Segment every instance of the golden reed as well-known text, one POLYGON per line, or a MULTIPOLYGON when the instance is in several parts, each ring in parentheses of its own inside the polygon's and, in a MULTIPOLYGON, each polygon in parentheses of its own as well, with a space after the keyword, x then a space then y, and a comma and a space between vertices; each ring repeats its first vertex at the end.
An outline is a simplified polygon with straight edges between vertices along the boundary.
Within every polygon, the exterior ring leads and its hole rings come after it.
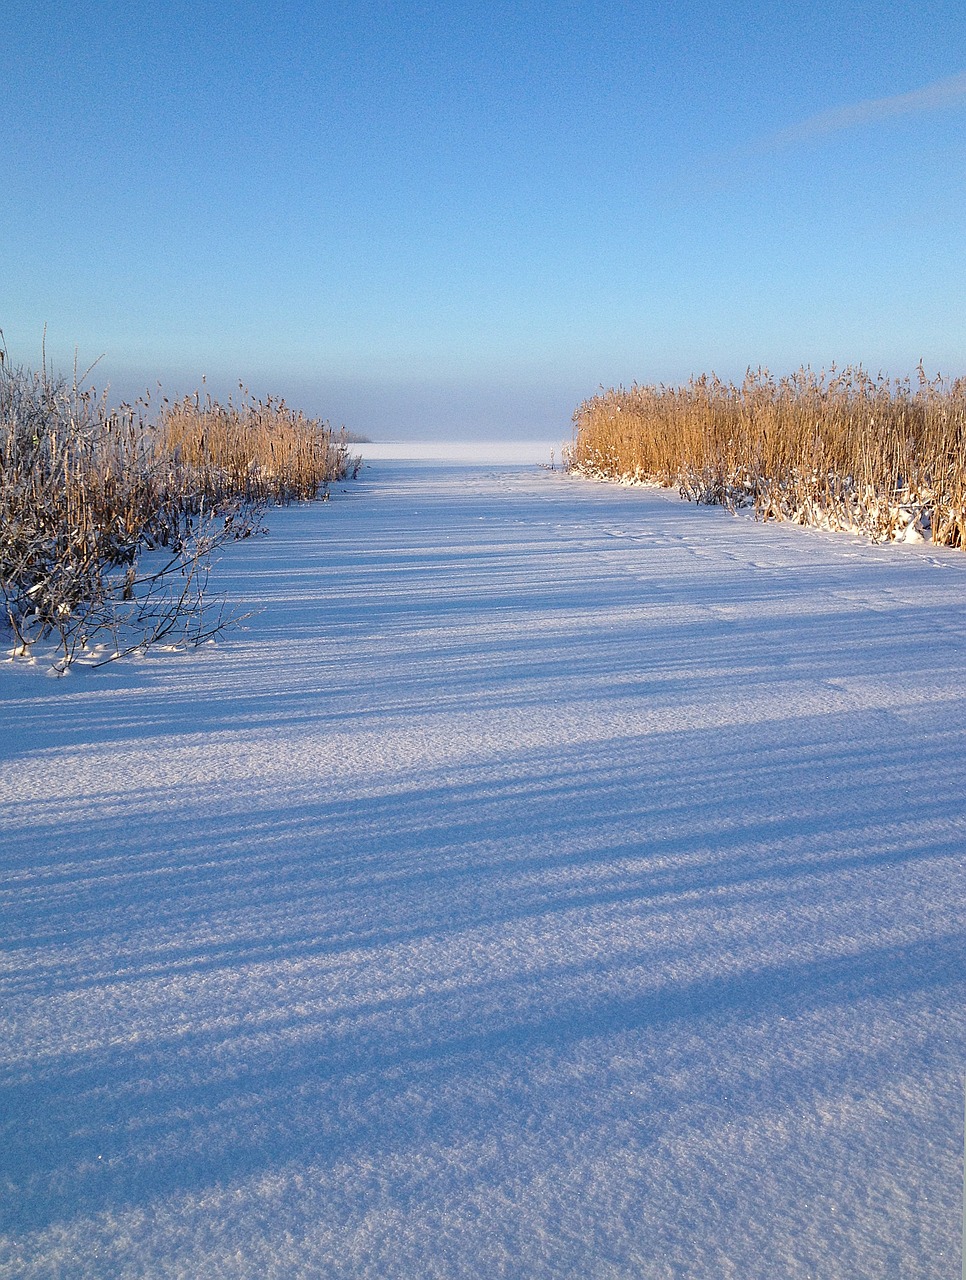
POLYGON ((873 378, 860 367, 816 373, 806 367, 778 381, 765 370, 750 371, 739 386, 705 374, 680 387, 644 386, 603 390, 577 407, 567 463, 575 472, 607 479, 675 487, 692 500, 735 507, 753 506, 757 516, 861 533, 880 541, 930 539, 938 544, 966 548, 966 380, 929 379, 920 365, 917 381, 873 378))

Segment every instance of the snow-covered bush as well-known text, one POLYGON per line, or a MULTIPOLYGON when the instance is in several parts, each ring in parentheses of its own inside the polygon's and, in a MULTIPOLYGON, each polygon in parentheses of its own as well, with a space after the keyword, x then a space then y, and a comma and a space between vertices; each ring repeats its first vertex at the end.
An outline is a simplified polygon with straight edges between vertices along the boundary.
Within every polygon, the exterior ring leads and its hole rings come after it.
POLYGON ((222 406, 200 398, 162 407, 154 423, 146 421, 145 406, 109 408, 105 399, 71 381, 14 367, 0 348, 0 592, 15 654, 27 655, 40 641, 54 644, 56 668, 64 671, 79 658, 94 665, 155 644, 193 645, 224 626, 226 614, 205 595, 211 551, 221 543, 247 536, 259 528, 259 512, 266 502, 325 496, 327 484, 357 471, 360 463, 328 428, 275 402, 222 406))

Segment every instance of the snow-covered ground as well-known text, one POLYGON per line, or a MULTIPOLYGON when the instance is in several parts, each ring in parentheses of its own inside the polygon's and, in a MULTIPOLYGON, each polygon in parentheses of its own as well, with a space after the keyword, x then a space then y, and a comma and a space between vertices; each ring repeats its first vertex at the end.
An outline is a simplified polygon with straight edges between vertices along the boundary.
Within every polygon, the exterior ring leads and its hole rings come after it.
POLYGON ((399 441, 395 442, 368 442, 350 445, 351 453, 361 455, 366 461, 404 460, 412 462, 421 461, 439 462, 444 461, 474 463, 486 462, 551 464, 551 454, 560 462, 564 442, 546 441, 399 441))
POLYGON ((960 1274, 966 964, 966 555, 923 547, 873 547, 847 537, 734 518, 660 492, 595 484, 522 463, 376 461, 330 503, 270 513, 271 536, 230 549, 217 574, 237 602, 263 610, 241 630, 189 656, 157 655, 61 679, 0 665, 3 997, 0 1007, 0 1273, 5 1277, 443 1277, 955 1280, 960 1274))

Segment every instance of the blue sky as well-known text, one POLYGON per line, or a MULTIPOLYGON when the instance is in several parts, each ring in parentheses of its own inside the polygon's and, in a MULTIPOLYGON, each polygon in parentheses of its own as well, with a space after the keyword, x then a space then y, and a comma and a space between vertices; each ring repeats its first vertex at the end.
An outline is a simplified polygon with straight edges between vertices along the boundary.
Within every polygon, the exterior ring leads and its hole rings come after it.
POLYGON ((5 12, 0 68, 4 161, 0 183, 0 324, 15 362, 38 363, 44 323, 49 354, 61 365, 105 354, 94 380, 128 396, 159 381, 171 395, 207 383, 222 394, 240 380, 375 437, 564 435, 574 404, 601 384, 679 380, 706 370, 737 378, 750 363, 780 371, 860 360, 877 373, 909 374, 921 356, 930 370, 966 374, 966 6, 948 1, 587 3, 287 3, 13 4, 5 12))

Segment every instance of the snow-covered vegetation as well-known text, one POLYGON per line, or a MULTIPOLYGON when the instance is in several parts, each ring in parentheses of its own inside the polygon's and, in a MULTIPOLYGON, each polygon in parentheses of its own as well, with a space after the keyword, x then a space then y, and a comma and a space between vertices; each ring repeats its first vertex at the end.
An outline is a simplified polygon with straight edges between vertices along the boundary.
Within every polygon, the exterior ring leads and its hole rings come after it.
POLYGON ((49 641, 57 668, 64 671, 77 659, 96 664, 157 644, 196 644, 224 625, 224 613, 205 606, 209 554, 219 544, 251 534, 258 526, 258 511, 267 503, 325 496, 328 484, 359 469, 346 444, 327 427, 276 401, 258 402, 244 394, 239 403, 220 404, 200 396, 174 404, 163 401, 150 419, 147 404, 114 408, 80 383, 11 366, 5 351, 0 351, 0 587, 5 625, 18 655, 30 655, 37 645, 49 641))
POLYGON ((954 547, 966 547, 966 380, 929 380, 920 366, 916 383, 871 377, 859 367, 817 374, 806 368, 778 381, 762 370, 750 372, 740 387, 705 375, 682 387, 644 386, 606 390, 582 403, 575 412, 575 438, 568 457, 574 471, 604 478, 677 487, 682 495, 698 502, 753 507, 757 516, 861 533, 879 541, 926 541, 954 547))

